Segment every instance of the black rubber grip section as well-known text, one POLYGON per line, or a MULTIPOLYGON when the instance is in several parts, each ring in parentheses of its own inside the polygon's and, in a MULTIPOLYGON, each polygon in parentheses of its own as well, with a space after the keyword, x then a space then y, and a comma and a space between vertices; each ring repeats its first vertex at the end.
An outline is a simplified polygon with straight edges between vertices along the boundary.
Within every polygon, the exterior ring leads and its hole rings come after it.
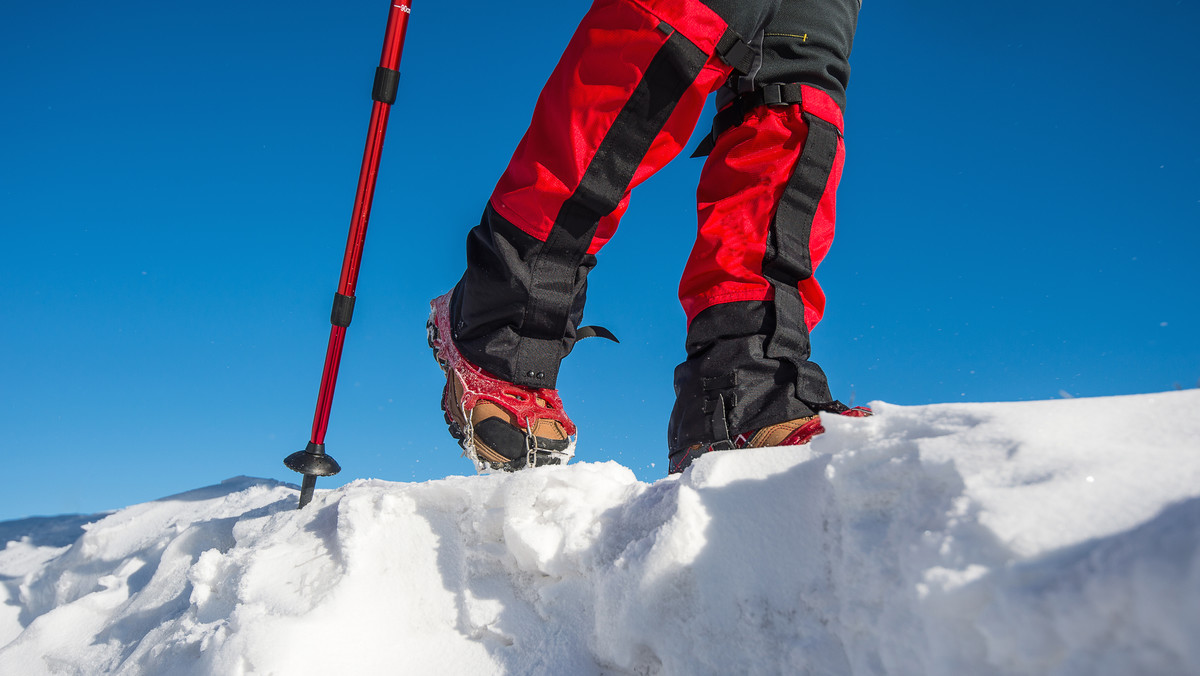
POLYGON ((331 313, 331 324, 344 328, 349 326, 351 322, 356 298, 335 292, 335 296, 331 313))
POLYGON ((376 71, 372 95, 373 100, 390 105, 395 102, 397 93, 400 74, 399 71, 380 66, 376 71))

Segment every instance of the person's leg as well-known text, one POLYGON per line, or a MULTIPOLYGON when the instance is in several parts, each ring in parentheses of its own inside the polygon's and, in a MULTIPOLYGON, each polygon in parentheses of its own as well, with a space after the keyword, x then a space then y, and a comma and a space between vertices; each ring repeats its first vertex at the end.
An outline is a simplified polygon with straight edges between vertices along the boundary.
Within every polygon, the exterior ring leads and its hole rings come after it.
POLYGON ((859 0, 784 1, 753 41, 761 40, 763 58, 749 77, 736 79, 721 93, 725 105, 718 114, 698 190, 699 227, 697 240, 681 281, 680 298, 688 318, 687 360, 675 370, 676 402, 669 427, 670 471, 681 471, 697 456, 710 450, 802 442, 820 425, 811 418, 820 411, 844 411, 831 395, 824 372, 810 360, 809 332, 823 315, 825 296, 812 274, 830 248, 834 232, 837 188, 844 159, 842 111, 849 72, 848 60, 859 7, 859 0))
POLYGON ((495 438, 499 455, 510 458, 525 451, 524 441, 557 443, 575 432, 562 410, 554 389, 560 364, 579 336, 588 271, 595 265, 594 253, 611 237, 627 205, 630 190, 675 157, 691 135, 709 94, 721 86, 735 67, 748 72, 753 54, 725 19, 702 1, 643 2, 638 0, 597 0, 587 13, 538 99, 531 124, 489 200, 481 222, 468 236, 466 272, 450 295, 434 302, 435 348, 447 363, 454 352, 481 371, 476 385, 451 375, 443 404, 467 446, 479 442, 483 432, 475 403, 490 402, 509 414, 502 422, 524 433, 514 435, 493 424, 507 440, 495 438), (514 397, 484 396, 477 392, 488 378, 503 382, 514 397), (538 433, 531 421, 551 421, 560 428, 538 433), (439 307, 445 316, 438 326, 439 307))

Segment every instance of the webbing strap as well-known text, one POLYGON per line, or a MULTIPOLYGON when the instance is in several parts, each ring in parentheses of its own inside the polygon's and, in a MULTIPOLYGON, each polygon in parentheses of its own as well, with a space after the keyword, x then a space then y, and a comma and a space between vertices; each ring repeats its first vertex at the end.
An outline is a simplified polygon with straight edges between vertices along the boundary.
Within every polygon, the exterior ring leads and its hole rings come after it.
POLYGON ((808 133, 803 149, 777 207, 774 221, 771 228, 764 264, 764 274, 778 283, 793 287, 800 281, 811 277, 812 271, 809 240, 818 205, 824 194, 836 157, 839 136, 836 126, 806 112, 803 116, 808 126, 808 133))
POLYGON ((672 31, 647 68, 642 78, 601 142, 578 187, 560 209, 549 235, 531 264, 531 286, 514 362, 515 383, 533 387, 552 387, 563 355, 562 346, 575 296, 575 282, 600 220, 615 210, 628 190, 636 171, 681 98, 699 75, 708 57, 680 33, 672 31))
POLYGON ((724 375, 715 377, 706 377, 702 379, 702 385, 705 395, 701 410, 708 416, 709 433, 708 438, 721 445, 713 448, 727 448, 732 447, 731 436, 729 425, 728 412, 731 408, 737 405, 738 397, 736 389, 738 380, 736 371, 731 371, 724 375))
POLYGON ((751 110, 762 105, 794 105, 802 102, 802 86, 799 82, 789 84, 769 84, 737 97, 733 101, 714 116, 712 130, 708 135, 704 137, 690 157, 706 157, 712 150, 718 137, 728 129, 740 125, 751 110))
POLYGON ((708 423, 709 427, 708 438, 714 442, 712 449, 719 450, 732 448, 728 411, 737 405, 737 392, 714 392, 707 388, 708 395, 702 403, 702 412, 708 415, 708 423))
POLYGON ((804 371, 801 362, 806 361, 811 351, 805 317, 805 310, 797 285, 813 275, 810 246, 810 237, 818 206, 825 192, 837 154, 839 134, 835 125, 805 112, 804 118, 809 128, 803 149, 777 207, 768 237, 767 248, 763 264, 763 274, 774 287, 775 329, 765 349, 766 356, 793 364, 797 374, 797 392, 803 388, 799 378, 804 371))

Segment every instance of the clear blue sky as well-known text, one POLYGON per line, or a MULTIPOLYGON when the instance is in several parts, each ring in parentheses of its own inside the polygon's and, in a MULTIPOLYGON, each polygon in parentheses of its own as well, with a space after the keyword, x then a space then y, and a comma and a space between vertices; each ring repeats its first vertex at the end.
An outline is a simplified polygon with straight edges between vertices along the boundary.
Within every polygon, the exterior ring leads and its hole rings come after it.
MULTIPOLYGON (((6 329, 0 337, 0 411, 5 479, 0 518, 117 508, 242 474, 298 480, 280 461, 307 442, 363 143, 388 3, 69 2, 8 4, 0 28, 0 272, 6 329)), ((840 193, 839 237, 819 276, 830 297, 826 319, 814 334, 814 354, 841 399, 912 404, 1114 395, 1196 387, 1200 374, 1200 135, 1197 131, 1200 8, 1189 2, 966 3, 868 0, 859 21, 847 115, 848 164, 840 193)), ((347 343, 327 444, 345 471, 320 488, 363 477, 420 481, 473 471, 445 431, 438 405, 442 380, 425 347, 426 301, 454 284, 463 266, 463 241, 526 125, 535 97, 587 4, 416 1, 347 343)), ((674 295, 695 227, 693 199, 699 163, 682 157, 635 193, 629 214, 591 279, 587 321, 613 328, 623 342, 585 341, 568 360, 559 384, 569 411, 580 425, 579 459, 620 461, 648 481, 663 476, 672 369, 683 356, 683 316, 674 295)))

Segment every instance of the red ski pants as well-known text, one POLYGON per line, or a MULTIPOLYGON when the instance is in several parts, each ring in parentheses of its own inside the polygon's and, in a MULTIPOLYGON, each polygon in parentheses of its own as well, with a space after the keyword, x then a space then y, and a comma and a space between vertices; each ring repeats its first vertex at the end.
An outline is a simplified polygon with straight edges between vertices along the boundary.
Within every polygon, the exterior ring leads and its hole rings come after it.
POLYGON ((539 97, 529 128, 493 192, 482 222, 468 237, 468 268, 452 300, 456 342, 470 360, 498 376, 529 387, 554 387, 560 360, 572 349, 581 315, 587 273, 595 263, 594 254, 612 237, 627 206, 631 190, 679 154, 694 129, 709 95, 723 86, 726 119, 734 106, 747 108, 717 134, 699 183, 699 235, 679 289, 689 323, 706 308, 731 301, 772 299, 780 283, 802 298, 804 333, 821 317, 825 299, 811 273, 828 250, 834 233, 835 194, 843 159, 841 103, 858 0, 826 0, 804 3, 787 0, 596 0, 582 21, 539 97), (837 136, 818 163, 825 172, 798 172, 814 119, 837 136), (760 97, 763 76, 789 86, 790 97, 760 97), (814 17, 812 35, 792 25, 798 12, 814 17), (800 173, 809 186, 793 191, 800 173), (787 212, 788 223, 777 223, 778 215, 787 212))
POLYGON ((760 106, 748 112, 744 122, 725 131, 717 139, 702 172, 697 193, 699 217, 698 236, 682 277, 679 296, 689 322, 703 310, 718 303, 774 299, 774 290, 763 269, 778 211, 797 169, 808 136, 811 117, 821 120, 836 128, 836 147, 829 171, 814 203, 797 219, 810 218, 809 223, 788 223, 807 240, 796 253, 808 259, 795 262, 804 267, 796 282, 803 303, 805 326, 811 330, 823 316, 825 296, 812 274, 829 251, 835 233, 836 193, 844 162, 843 121, 842 111, 824 91, 803 85, 802 103, 783 106, 760 106))

